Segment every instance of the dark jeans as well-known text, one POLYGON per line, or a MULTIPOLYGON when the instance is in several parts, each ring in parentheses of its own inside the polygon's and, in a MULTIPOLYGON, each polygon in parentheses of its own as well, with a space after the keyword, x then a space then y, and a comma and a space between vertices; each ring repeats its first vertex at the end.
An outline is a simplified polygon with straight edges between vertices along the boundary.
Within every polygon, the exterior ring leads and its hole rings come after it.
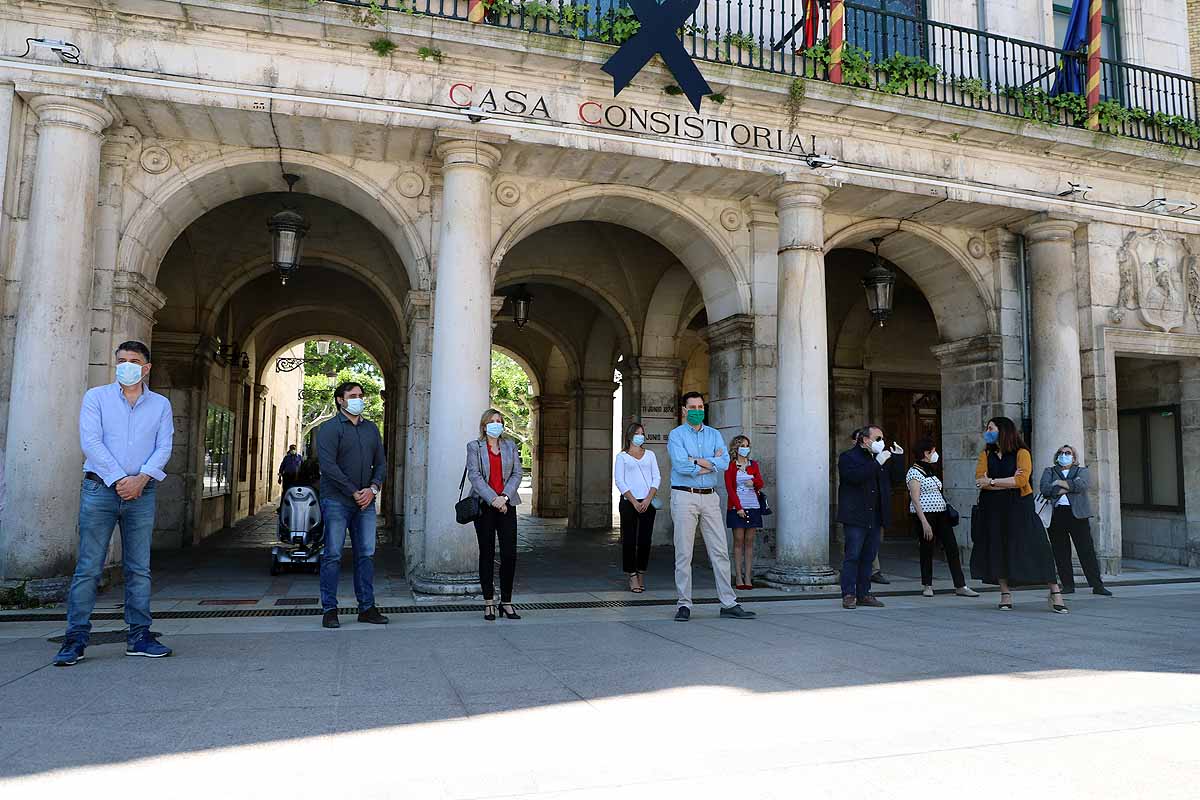
POLYGON ((853 595, 860 599, 865 597, 870 593, 872 568, 880 546, 881 534, 881 526, 863 527, 844 525, 845 548, 841 574, 841 590, 843 595, 853 595))
POLYGON ((638 514, 632 504, 623 496, 618 505, 620 520, 623 571, 630 574, 636 572, 645 572, 648 567, 652 535, 656 513, 654 506, 648 506, 644 513, 638 514))
POLYGON ((935 545, 940 542, 955 588, 961 588, 966 585, 965 578, 961 564, 960 554, 954 531, 947 520, 944 512, 926 512, 925 516, 933 531, 934 539, 926 542, 919 518, 914 514, 910 514, 910 523, 914 534, 918 537, 920 548, 921 581, 923 586, 931 586, 933 582, 933 556, 935 545))
POLYGON ((352 508, 334 499, 323 499, 320 503, 322 514, 325 540, 320 562, 320 592, 323 611, 336 610, 341 557, 347 532, 349 529, 353 559, 353 584, 360 614, 375 605, 373 586, 374 571, 373 562, 376 540, 376 507, 373 502, 364 509, 352 508))
POLYGON ((156 481, 149 481, 140 497, 130 501, 122 500, 114 489, 94 480, 85 479, 82 486, 79 519, 79 549, 77 563, 69 590, 66 637, 88 643, 91 627, 90 618, 96 602, 98 584, 114 528, 120 525, 124 579, 124 619, 128 626, 127 639, 132 642, 151 627, 150 599, 151 589, 150 562, 156 503, 156 481))
POLYGON ((1075 586, 1071 553, 1071 546, 1073 542, 1089 586, 1096 588, 1103 586, 1088 519, 1076 519, 1069 506, 1056 506, 1053 510, 1051 524, 1048 532, 1061 587, 1072 590, 1075 586))
POLYGON ((501 513, 489 505, 485 505, 482 516, 474 522, 479 544, 479 576, 484 598, 489 601, 494 599, 494 567, 496 540, 500 542, 500 565, 501 603, 511 603, 515 572, 516 550, 516 526, 517 518, 515 506, 510 505, 506 513, 501 513))

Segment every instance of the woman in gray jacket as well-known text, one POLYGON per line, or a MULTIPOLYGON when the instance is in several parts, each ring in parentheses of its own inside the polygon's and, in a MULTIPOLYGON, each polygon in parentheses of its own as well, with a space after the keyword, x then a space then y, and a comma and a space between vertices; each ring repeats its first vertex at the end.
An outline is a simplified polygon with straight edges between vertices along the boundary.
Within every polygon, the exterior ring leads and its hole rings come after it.
POLYGON ((474 522, 479 544, 479 576, 485 600, 485 620, 494 621, 494 560, 496 539, 500 545, 500 580, 501 586, 500 615, 509 619, 520 619, 512 604, 512 592, 515 574, 516 548, 516 506, 520 503, 519 492, 522 470, 518 448, 514 440, 504 434, 503 416, 498 410, 489 408, 481 417, 478 439, 467 442, 466 468, 472 495, 483 501, 483 514, 474 522))
POLYGON ((1095 594, 1109 596, 1113 594, 1103 585, 1088 521, 1091 515, 1088 493, 1089 475, 1087 467, 1079 466, 1074 448, 1064 444, 1054 455, 1055 466, 1044 469, 1039 486, 1040 494, 1054 504, 1048 533, 1063 593, 1075 592, 1071 548, 1073 542, 1087 580, 1095 594))

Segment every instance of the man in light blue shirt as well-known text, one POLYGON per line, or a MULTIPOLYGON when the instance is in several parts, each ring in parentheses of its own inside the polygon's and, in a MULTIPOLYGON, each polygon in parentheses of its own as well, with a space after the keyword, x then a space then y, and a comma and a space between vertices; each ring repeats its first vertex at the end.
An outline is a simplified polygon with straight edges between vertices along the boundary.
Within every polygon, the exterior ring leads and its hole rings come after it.
POLYGON ((700 527, 712 566, 721 607, 720 616, 742 619, 753 618, 756 613, 742 609, 731 586, 728 547, 717 488, 723 481, 722 473, 729 467, 730 460, 718 431, 703 424, 705 415, 703 396, 697 392, 688 392, 680 400, 682 424, 668 435, 668 452, 671 464, 671 514, 674 528, 675 576, 678 598, 675 621, 688 622, 691 613, 692 561, 696 528, 700 527))
POLYGON ((167 398, 151 391, 145 383, 151 369, 149 348, 139 341, 123 342, 116 350, 116 382, 88 390, 84 397, 80 414, 80 440, 85 459, 79 518, 80 543, 77 563, 68 596, 68 624, 64 642, 53 664, 67 667, 83 659, 91 631, 90 617, 95 605, 98 583, 114 527, 120 524, 125 588, 125 620, 128 626, 126 655, 157 658, 172 654, 150 631, 150 550, 155 517, 155 492, 157 483, 163 480, 173 441, 172 409, 167 398))

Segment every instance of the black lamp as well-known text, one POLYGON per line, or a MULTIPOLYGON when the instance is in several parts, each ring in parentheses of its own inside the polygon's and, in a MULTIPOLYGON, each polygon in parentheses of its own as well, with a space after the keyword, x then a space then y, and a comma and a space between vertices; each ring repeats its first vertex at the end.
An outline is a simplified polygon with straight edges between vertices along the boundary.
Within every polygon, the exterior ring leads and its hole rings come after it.
MULTIPOLYGON (((299 269, 302 252, 302 243, 309 227, 303 216, 293 210, 286 208, 272 216, 267 226, 272 238, 272 263, 280 276, 281 284, 286 285, 289 277, 299 269)), ((288 182, 289 194, 300 177, 293 174, 284 174, 284 179, 288 182)))
POLYGON ((893 309, 893 296, 896 279, 895 273, 884 265, 879 254, 879 247, 883 240, 883 237, 870 239, 874 247, 874 264, 861 281, 866 294, 868 308, 872 316, 878 323, 880 327, 884 326, 893 309))
POLYGON ((517 294, 512 297, 513 311, 513 322, 520 330, 528 323, 530 306, 533 298, 526 290, 524 284, 518 288, 517 294))

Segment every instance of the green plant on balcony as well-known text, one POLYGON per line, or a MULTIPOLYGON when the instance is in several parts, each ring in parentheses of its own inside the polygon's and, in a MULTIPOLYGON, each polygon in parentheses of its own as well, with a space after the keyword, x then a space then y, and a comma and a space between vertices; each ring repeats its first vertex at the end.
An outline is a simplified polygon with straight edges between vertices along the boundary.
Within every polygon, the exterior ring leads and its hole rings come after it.
POLYGON ((1052 95, 1039 87, 1022 87, 1006 86, 999 89, 999 94, 1016 101, 1019 113, 1026 119, 1037 122, 1067 124, 1082 127, 1087 119, 1087 106, 1085 96, 1068 92, 1052 95))
POLYGON ((790 82, 785 105, 788 117, 788 134, 793 132, 797 123, 802 103, 806 94, 806 84, 802 78, 797 77, 790 82))
POLYGON ((622 6, 600 18, 597 27, 597 39, 601 42, 621 45, 640 30, 641 24, 632 9, 626 6, 622 6))
POLYGON ((492 22, 498 22, 501 16, 508 17, 518 12, 518 6, 511 0, 482 0, 485 11, 485 19, 492 22))
POLYGON ((575 36, 582 37, 584 30, 587 28, 590 6, 569 4, 561 6, 558 16, 558 21, 561 31, 575 36))
POLYGON ((906 92, 910 87, 922 87, 927 83, 937 78, 941 71, 939 67, 930 64, 922 58, 897 52, 876 64, 876 69, 887 77, 883 82, 876 85, 877 90, 894 94, 906 92))
POLYGON ((530 30, 537 29, 539 20, 558 21, 558 10, 553 4, 543 3, 538 0, 529 0, 520 6, 520 10, 523 16, 525 26, 530 30))
MULTIPOLYGON (((1163 112, 1154 112, 1150 117, 1150 123, 1162 131, 1171 131, 1189 138, 1195 142, 1200 142, 1200 126, 1195 121, 1183 116, 1167 114, 1163 112)), ((1141 108, 1135 110, 1145 113, 1141 108)))
POLYGON ((417 52, 418 57, 424 60, 431 59, 435 62, 440 64, 444 59, 444 55, 440 49, 429 47, 420 47, 417 52))
MULTIPOLYGON (((870 88, 874 75, 874 67, 872 63, 873 53, 848 43, 843 46, 842 61, 842 85, 870 88)), ((806 77, 817 77, 816 64, 824 65, 824 72, 827 76, 831 60, 831 52, 828 38, 804 50, 801 54, 810 62, 806 67, 806 77)))
POLYGON ((398 46, 396 43, 385 37, 379 37, 369 42, 368 46, 376 55, 382 58, 389 56, 398 46))
POLYGON ((964 96, 978 102, 990 96, 991 91, 988 85, 978 78, 966 78, 956 77, 949 82, 951 86, 964 96))
POLYGON ((756 40, 752 34, 744 33, 731 33, 726 34, 723 38, 723 42, 728 45, 744 51, 748 51, 753 50, 756 46, 756 40))

